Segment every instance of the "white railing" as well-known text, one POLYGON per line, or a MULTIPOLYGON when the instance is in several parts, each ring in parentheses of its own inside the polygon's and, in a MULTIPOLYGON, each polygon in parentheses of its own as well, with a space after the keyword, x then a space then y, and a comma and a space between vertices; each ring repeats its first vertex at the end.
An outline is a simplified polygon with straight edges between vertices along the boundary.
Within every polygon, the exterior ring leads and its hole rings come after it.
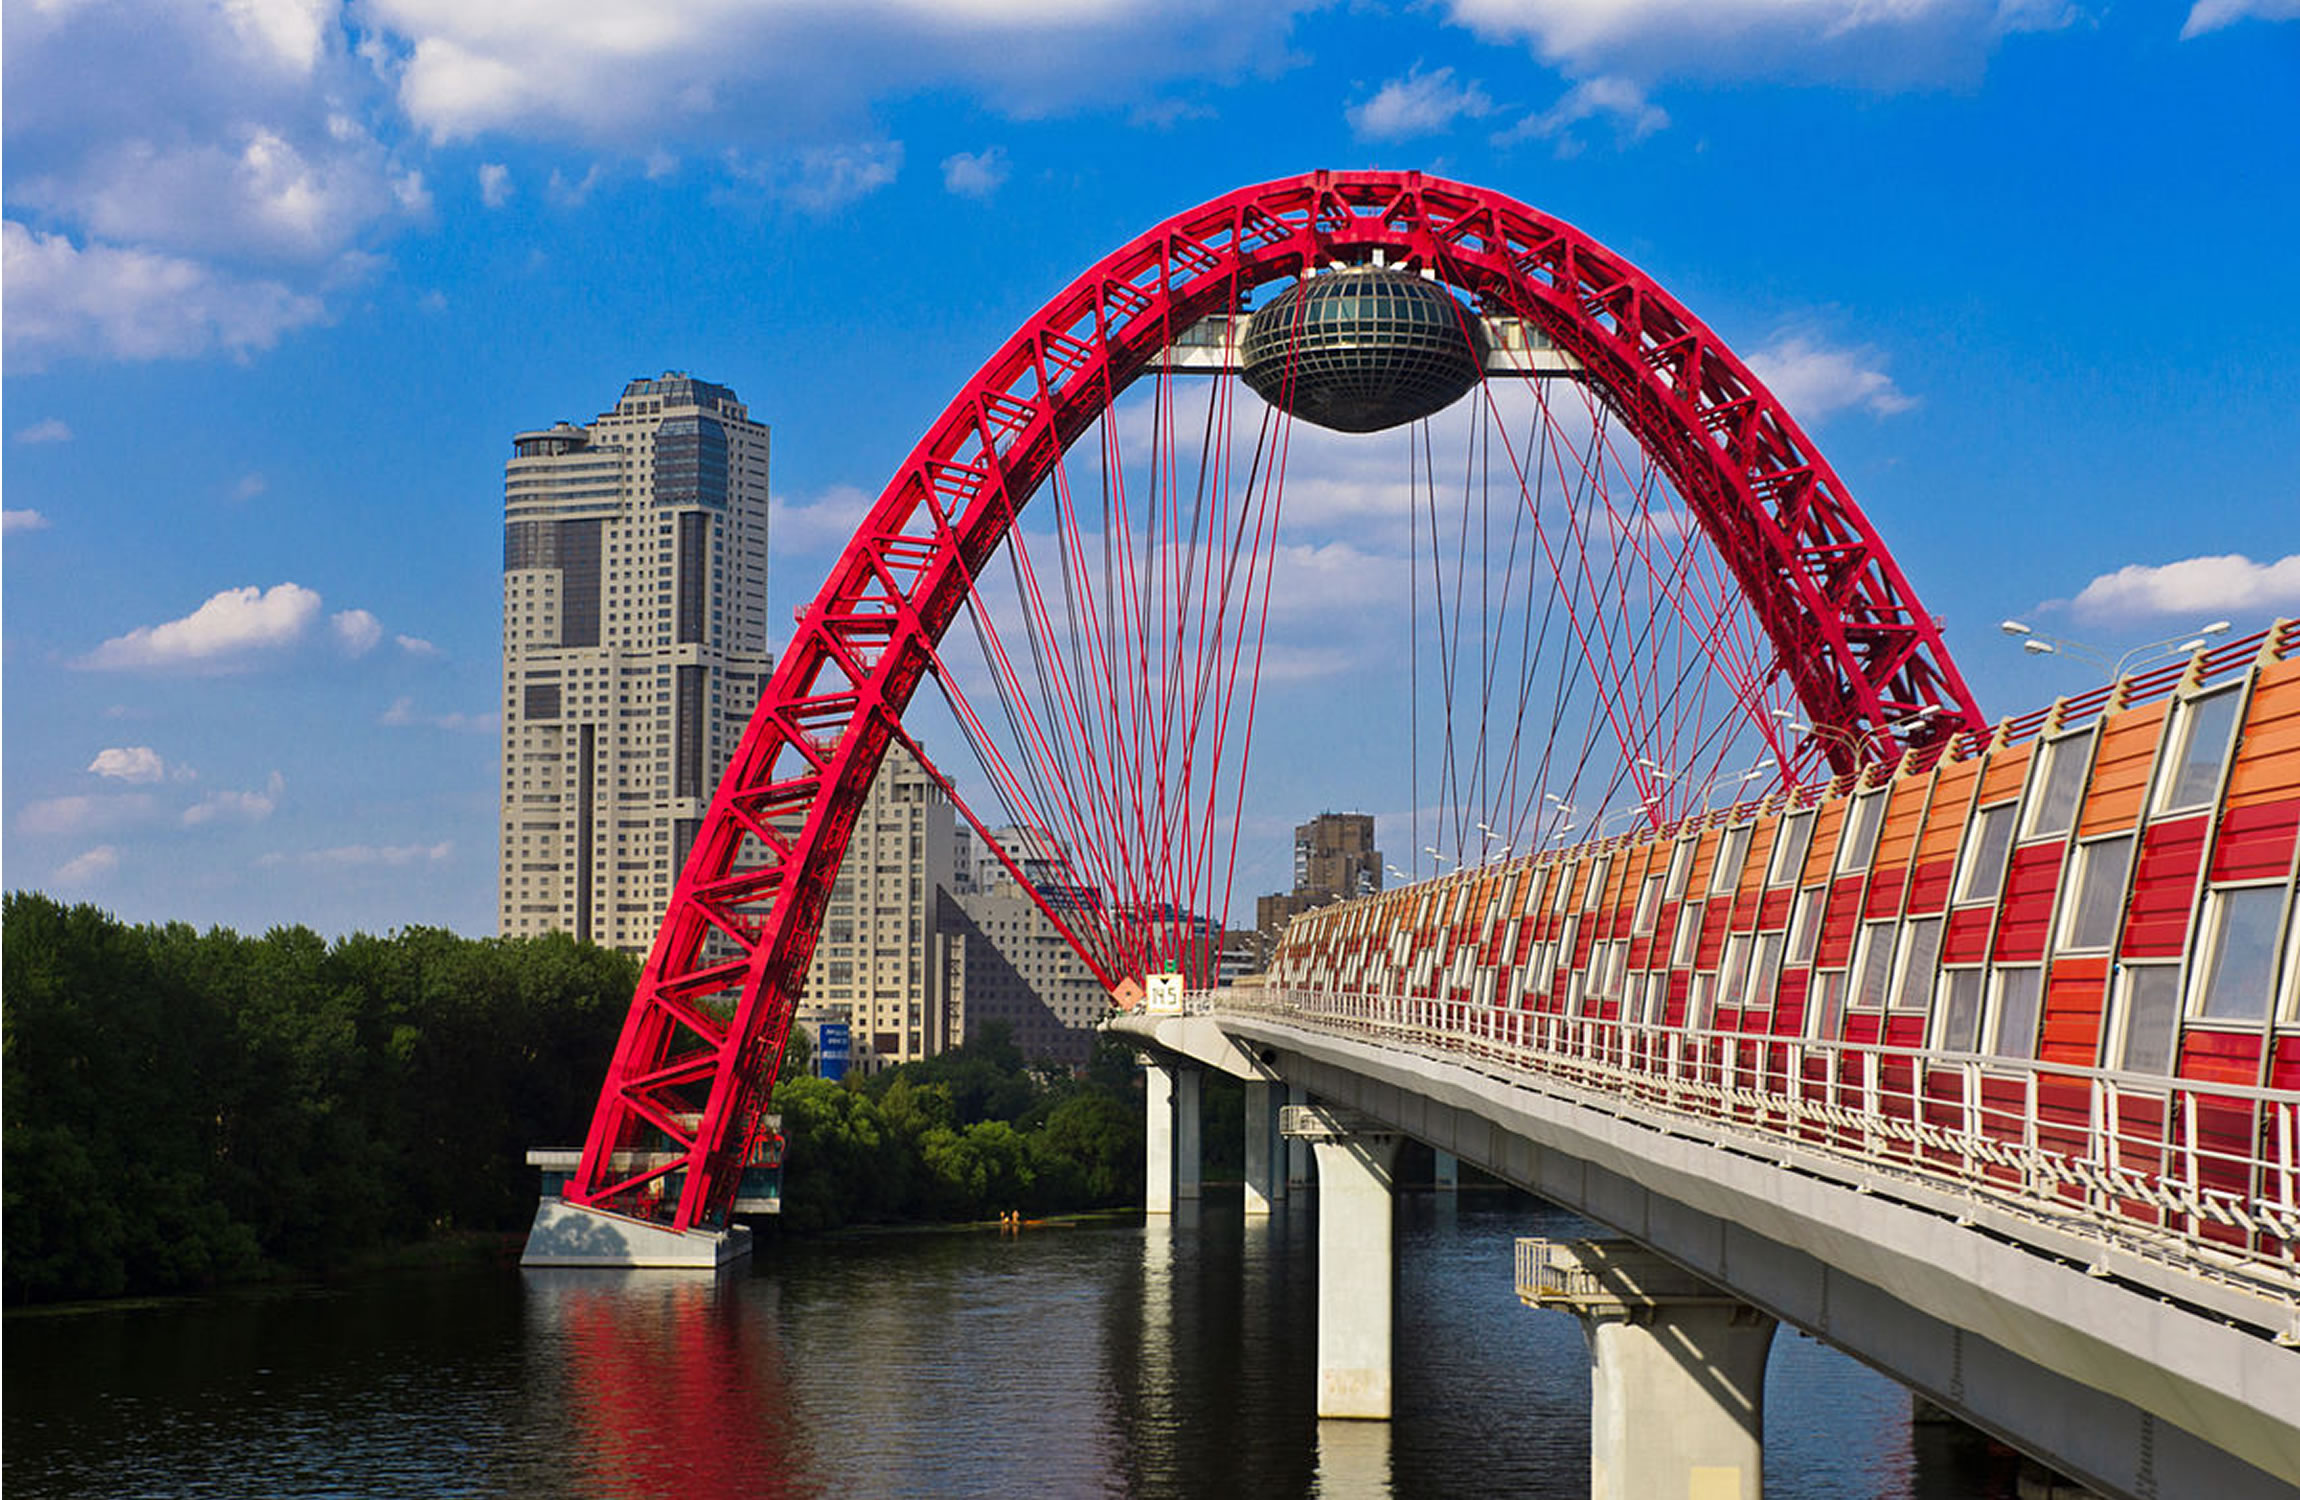
POLYGON ((2300 1093, 1998 1057, 1637 1024, 1477 1006, 1462 1001, 1273 987, 1193 992, 1184 1010, 1253 1015, 1496 1064, 1598 1096, 1693 1118, 1742 1134, 1918 1178, 2039 1214, 2057 1225, 2106 1232, 2122 1245, 2214 1266, 2264 1270, 2289 1293, 2300 1270, 2300 1093))

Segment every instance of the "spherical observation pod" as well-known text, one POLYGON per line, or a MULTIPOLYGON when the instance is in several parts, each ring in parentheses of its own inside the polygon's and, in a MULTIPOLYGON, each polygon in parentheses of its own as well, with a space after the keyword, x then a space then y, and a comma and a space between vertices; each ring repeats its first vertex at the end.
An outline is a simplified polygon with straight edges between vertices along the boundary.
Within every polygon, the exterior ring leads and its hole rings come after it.
POLYGON ((1376 431, 1428 417, 1459 400, 1482 376, 1488 346, 1481 322, 1432 280, 1378 267, 1350 267, 1303 278, 1254 314, 1241 344, 1242 378, 1262 399, 1303 419, 1335 430, 1357 433, 1376 431))
POLYGON ((684 1230, 725 1220, 745 1161, 761 1143, 775 1073, 834 880, 878 765, 982 569, 1065 451, 1182 332, 1209 314, 1234 311, 1259 286, 1299 279, 1319 267, 1381 263, 1416 279, 1425 273, 1491 314, 1524 319, 1570 357, 1675 486, 1770 637, 1774 664, 1838 764, 1984 725, 1931 620, 1844 486, 1784 408, 1717 337, 1641 271, 1568 225, 1497 193, 1406 172, 1322 172, 1242 189, 1169 218, 1091 268, 1029 319, 943 411, 885 488, 799 625, 713 798, 646 963, 568 1199, 684 1230))

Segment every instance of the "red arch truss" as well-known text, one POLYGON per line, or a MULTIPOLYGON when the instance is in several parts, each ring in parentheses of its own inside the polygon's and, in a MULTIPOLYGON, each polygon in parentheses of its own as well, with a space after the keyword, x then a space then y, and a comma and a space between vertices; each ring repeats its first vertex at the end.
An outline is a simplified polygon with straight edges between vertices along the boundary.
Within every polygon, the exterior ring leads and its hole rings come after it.
POLYGON ((1408 172, 1322 172, 1239 190, 1169 219, 1091 268, 1029 320, 946 408, 887 485, 801 622, 718 788, 644 969, 568 1199, 685 1228, 724 1221, 748 1154, 759 1142, 779 1058, 858 810, 903 714, 980 570, 1063 453, 1182 330, 1207 315, 1235 310, 1254 288, 1325 264, 1372 259, 1431 273, 1494 312, 1534 322, 1567 354, 1672 480, 1734 574, 1812 725, 1833 727, 1831 755, 1907 733, 1912 714, 1927 740, 1984 724, 1930 619, 1840 480, 1783 407, 1721 340, 1643 273, 1570 226, 1499 194, 1408 172))

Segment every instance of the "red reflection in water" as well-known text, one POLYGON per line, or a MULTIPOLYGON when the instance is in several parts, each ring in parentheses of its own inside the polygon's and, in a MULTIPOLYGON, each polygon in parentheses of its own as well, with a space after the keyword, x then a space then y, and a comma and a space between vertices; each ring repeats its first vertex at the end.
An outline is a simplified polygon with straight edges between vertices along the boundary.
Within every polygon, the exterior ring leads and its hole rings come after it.
POLYGON ((794 1497, 820 1494, 802 1428, 791 1413, 791 1392, 770 1310, 748 1305, 734 1273, 550 1271, 524 1273, 532 1316, 552 1333, 564 1352, 567 1478, 583 1492, 607 1496, 660 1495, 794 1497))

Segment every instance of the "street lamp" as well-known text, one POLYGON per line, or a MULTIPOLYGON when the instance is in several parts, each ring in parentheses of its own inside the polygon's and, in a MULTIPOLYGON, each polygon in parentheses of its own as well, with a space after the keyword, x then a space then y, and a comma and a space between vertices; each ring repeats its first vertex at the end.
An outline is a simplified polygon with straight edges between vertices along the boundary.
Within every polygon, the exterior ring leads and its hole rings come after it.
POLYGON ((2105 649, 2042 632, 2016 618, 2000 621, 2000 632, 2020 640, 2023 652, 2030 655, 2072 656, 2089 661, 2106 670, 2111 681, 2122 680, 2128 669, 2161 653, 2167 656, 2191 655, 2213 638, 2227 633, 2233 625, 2227 619, 2208 623, 2193 631, 2136 646, 2112 661, 2105 649))

